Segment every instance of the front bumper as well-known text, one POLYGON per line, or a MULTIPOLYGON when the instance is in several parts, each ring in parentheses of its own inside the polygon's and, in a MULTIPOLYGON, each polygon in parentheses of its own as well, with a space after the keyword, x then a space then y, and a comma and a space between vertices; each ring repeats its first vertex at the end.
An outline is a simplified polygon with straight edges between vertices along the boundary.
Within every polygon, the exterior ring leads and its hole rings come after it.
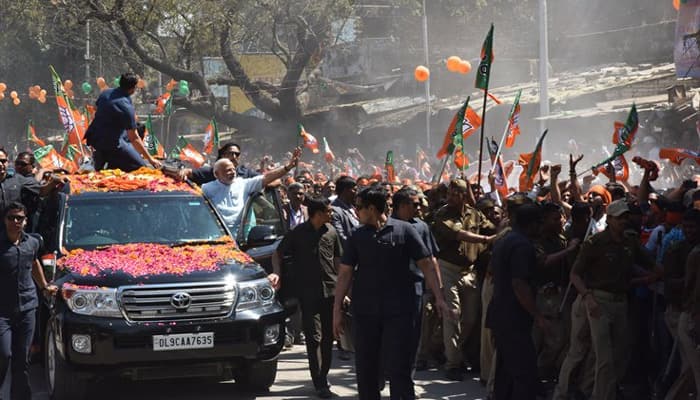
POLYGON ((101 368, 112 372, 137 368, 143 370, 168 368, 187 365, 191 368, 196 365, 209 366, 216 365, 219 370, 223 367, 235 367, 249 361, 274 359, 281 351, 284 341, 284 309, 276 303, 268 307, 235 313, 228 317, 216 320, 166 322, 148 322, 130 323, 123 319, 113 318, 101 318, 79 315, 72 312, 63 304, 57 304, 57 309, 49 323, 55 333, 57 350, 70 366, 77 370, 86 370, 96 374, 101 368), (153 335, 192 333, 197 332, 214 332, 214 348, 164 351, 153 351, 153 335), (78 353, 73 349, 71 339, 74 334, 89 335, 91 342, 91 354, 78 353), (275 341, 266 345, 263 338, 266 327, 279 324, 279 332, 275 341))

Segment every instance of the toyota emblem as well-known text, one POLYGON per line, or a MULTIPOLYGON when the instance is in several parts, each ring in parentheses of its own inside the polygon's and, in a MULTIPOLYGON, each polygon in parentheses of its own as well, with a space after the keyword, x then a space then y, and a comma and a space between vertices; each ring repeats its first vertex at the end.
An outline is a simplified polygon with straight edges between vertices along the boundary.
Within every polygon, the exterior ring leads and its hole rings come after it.
POLYGON ((182 310, 187 309, 191 304, 191 294, 184 292, 177 292, 171 296, 170 303, 175 309, 182 310))

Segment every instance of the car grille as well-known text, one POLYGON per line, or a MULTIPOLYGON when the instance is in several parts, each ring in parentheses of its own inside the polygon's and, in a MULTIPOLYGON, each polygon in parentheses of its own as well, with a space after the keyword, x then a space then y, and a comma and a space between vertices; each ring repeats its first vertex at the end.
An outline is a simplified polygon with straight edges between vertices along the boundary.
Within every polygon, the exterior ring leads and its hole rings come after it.
POLYGON ((231 312, 236 300, 236 286, 222 282, 213 282, 209 283, 189 284, 165 284, 122 287, 120 293, 120 304, 128 320, 135 321, 167 321, 190 320, 219 318, 228 316, 231 312), (178 300, 188 299, 189 306, 184 306, 183 302, 174 300, 174 296, 178 300))

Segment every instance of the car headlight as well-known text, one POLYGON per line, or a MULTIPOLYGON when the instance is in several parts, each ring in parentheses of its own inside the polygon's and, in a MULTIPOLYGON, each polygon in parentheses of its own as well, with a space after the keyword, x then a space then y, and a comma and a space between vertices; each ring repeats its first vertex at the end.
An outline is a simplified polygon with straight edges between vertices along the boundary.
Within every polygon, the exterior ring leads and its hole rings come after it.
POLYGON ((78 314, 100 317, 122 317, 117 300, 117 293, 116 289, 110 288, 90 287, 71 284, 64 284, 61 289, 62 296, 71 311, 78 314))
POLYGON ((266 278, 256 280, 238 283, 239 292, 238 297, 238 302, 236 308, 237 311, 242 311, 273 304, 275 300, 275 292, 268 279, 266 278))

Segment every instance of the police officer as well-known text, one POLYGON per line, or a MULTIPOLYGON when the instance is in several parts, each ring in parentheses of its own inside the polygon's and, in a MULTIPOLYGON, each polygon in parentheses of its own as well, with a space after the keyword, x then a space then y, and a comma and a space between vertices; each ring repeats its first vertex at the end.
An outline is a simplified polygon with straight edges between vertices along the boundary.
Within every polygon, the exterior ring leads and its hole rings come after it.
POLYGON ((415 229, 409 223, 385 216, 387 193, 384 189, 371 187, 362 190, 358 196, 357 203, 359 221, 362 225, 353 231, 345 246, 339 269, 333 313, 333 327, 336 338, 343 332, 342 301, 352 285, 353 330, 356 354, 356 371, 359 399, 364 400, 376 400, 380 398, 380 362, 390 381, 391 399, 415 399, 411 362, 413 341, 411 333, 416 312, 415 301, 415 279, 410 267, 410 259, 414 260, 425 276, 427 285, 436 295, 436 306, 444 313, 448 308, 440 292, 436 275, 427 250, 415 229))
MULTIPOLYGON (((495 227, 482 213, 468 205, 468 186, 464 180, 456 179, 451 181, 448 190, 447 204, 435 213, 432 229, 440 249, 437 256, 442 278, 444 295, 451 308, 461 315, 462 322, 443 319, 443 337, 446 361, 445 365, 446 377, 451 380, 463 380, 463 353, 462 346, 466 341, 468 345, 477 343, 480 336, 479 312, 481 295, 477 287, 477 273, 475 265, 478 256, 495 237, 495 227)), ((478 365, 478 346, 473 352, 472 366, 478 365)))
POLYGON ((39 240, 25 233, 24 229, 27 219, 26 209, 21 203, 13 202, 3 209, 4 228, 0 235, 0 381, 4 382, 9 366, 12 370, 11 399, 31 399, 29 380, 29 351, 33 336, 35 324, 35 312, 38 305, 38 297, 32 277, 44 294, 55 294, 57 287, 47 283, 38 260, 39 240))
POLYGON ((94 155, 95 169, 102 170, 106 166, 112 169, 117 168, 127 172, 135 170, 150 163, 154 168, 160 168, 161 163, 152 156, 148 151, 137 131, 134 107, 130 97, 135 92, 138 81, 138 76, 132 73, 126 73, 121 75, 118 88, 108 89, 101 93, 96 102, 97 108, 94 119, 87 129, 86 134, 87 143, 95 149, 94 155))
POLYGON ((562 357, 562 353, 566 351, 567 335, 567 325, 565 320, 560 317, 559 309, 568 284, 568 280, 570 266, 569 259, 576 252, 580 239, 572 239, 569 243, 563 235, 563 210, 557 203, 543 203, 542 208, 543 217, 541 227, 541 232, 535 245, 537 253, 537 267, 535 277, 537 292, 536 300, 538 309, 551 323, 550 331, 546 334, 538 329, 534 331, 538 353, 538 366, 540 378, 549 380, 557 375, 562 357))
MULTIPOLYGON (((590 328, 592 347, 595 354, 595 380, 592 399, 601 400, 615 400, 618 380, 624 373, 624 356, 627 349, 626 343, 627 329, 627 292, 633 281, 634 264, 640 265, 648 270, 654 268, 654 261, 639 243, 638 236, 625 234, 628 227, 629 208, 624 200, 616 200, 607 206, 607 228, 602 232, 591 237, 584 242, 574 264, 570 275, 571 281, 578 291, 585 307, 590 328)), ((654 276, 643 278, 648 284, 654 276)))

